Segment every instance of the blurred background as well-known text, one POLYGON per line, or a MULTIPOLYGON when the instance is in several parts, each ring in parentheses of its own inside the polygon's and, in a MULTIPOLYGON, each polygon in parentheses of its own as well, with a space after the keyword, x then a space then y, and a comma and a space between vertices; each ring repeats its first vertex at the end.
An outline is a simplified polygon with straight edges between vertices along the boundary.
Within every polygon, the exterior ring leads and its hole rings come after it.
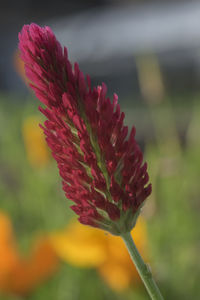
POLYGON ((141 253, 151 268, 165 299, 200 299, 200 264, 199 260, 200 242, 199 216, 200 208, 199 198, 200 194, 199 182, 200 172, 200 142, 199 138, 200 116, 200 2, 196 0, 186 1, 105 0, 43 1, 21 0, 12 3, 4 1, 0 13, 0 31, 1 35, 0 58, 0 299, 5 300, 29 299, 33 300, 46 299, 71 300, 94 299, 98 300, 127 299, 144 300, 148 297, 119 239, 77 223, 61 188, 61 183, 56 166, 47 148, 38 124, 44 120, 37 110, 38 101, 27 86, 22 64, 17 53, 18 33, 24 24, 35 22, 41 26, 46 25, 51 27, 62 45, 66 45, 72 62, 77 61, 84 72, 90 74, 94 85, 105 82, 110 96, 115 92, 119 95, 119 102, 126 115, 125 121, 127 125, 136 127, 138 141, 148 163, 153 192, 147 201, 137 225, 132 234, 141 253))

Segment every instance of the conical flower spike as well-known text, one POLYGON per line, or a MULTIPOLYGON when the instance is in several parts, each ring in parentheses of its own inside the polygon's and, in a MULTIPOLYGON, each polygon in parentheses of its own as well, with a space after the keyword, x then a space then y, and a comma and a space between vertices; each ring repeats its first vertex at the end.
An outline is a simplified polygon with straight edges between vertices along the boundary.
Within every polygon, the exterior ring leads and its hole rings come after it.
POLYGON ((38 109, 48 118, 42 127, 46 136, 46 140, 58 165, 66 197, 75 203, 71 207, 78 216, 81 223, 104 229, 116 235, 131 231, 134 226, 142 204, 151 192, 151 186, 148 182, 147 164, 143 162, 143 155, 135 140, 135 128, 133 127, 128 138, 128 129, 123 123, 125 115, 120 110, 116 94, 112 102, 107 98, 105 84, 92 89, 89 76, 86 80, 77 63, 72 67, 67 55, 67 49, 62 47, 49 27, 42 28, 35 24, 24 26, 19 36, 19 46, 21 57, 25 64, 25 70, 31 86, 37 97, 46 107, 38 109))

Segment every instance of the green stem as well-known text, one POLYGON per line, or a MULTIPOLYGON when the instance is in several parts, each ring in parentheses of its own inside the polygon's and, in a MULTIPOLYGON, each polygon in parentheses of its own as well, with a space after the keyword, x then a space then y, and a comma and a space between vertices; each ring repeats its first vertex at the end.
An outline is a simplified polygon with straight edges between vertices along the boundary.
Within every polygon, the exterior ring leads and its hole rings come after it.
POLYGON ((126 233, 120 234, 127 248, 133 262, 148 292, 151 299, 156 300, 164 300, 164 299, 160 292, 158 287, 155 282, 152 276, 151 272, 149 268, 144 262, 138 251, 130 233, 126 233))

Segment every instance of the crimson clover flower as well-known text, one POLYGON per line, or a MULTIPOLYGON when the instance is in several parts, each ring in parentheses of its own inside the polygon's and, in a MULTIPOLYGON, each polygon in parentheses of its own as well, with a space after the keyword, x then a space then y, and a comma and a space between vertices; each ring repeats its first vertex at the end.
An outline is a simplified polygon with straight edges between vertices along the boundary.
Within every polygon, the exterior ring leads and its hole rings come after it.
POLYGON ((143 162, 143 155, 135 139, 135 128, 133 127, 128 138, 128 127, 123 125, 125 114, 120 111, 117 94, 114 94, 112 103, 106 95, 107 89, 105 84, 94 88, 91 87, 90 77, 85 78, 76 62, 73 68, 67 56, 67 49, 62 47, 49 27, 42 28, 35 24, 24 26, 19 36, 19 46, 21 57, 25 64, 26 75, 30 81, 30 85, 38 98, 47 108, 38 107, 47 119, 42 127, 53 156, 57 163, 66 197, 75 203, 70 207, 78 216, 81 223, 104 229, 116 235, 130 231, 134 226, 142 205, 151 192, 151 186, 148 182, 147 164, 143 162))

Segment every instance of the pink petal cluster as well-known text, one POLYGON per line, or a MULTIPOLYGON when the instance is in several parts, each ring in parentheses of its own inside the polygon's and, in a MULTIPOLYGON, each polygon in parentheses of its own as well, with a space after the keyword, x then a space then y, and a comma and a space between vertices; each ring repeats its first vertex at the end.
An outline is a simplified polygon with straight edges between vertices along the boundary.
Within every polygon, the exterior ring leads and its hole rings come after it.
POLYGON ((117 95, 113 95, 113 101, 106 97, 106 88, 105 84, 92 89, 89 75, 86 80, 76 62, 73 69, 67 55, 67 49, 62 47, 49 27, 42 28, 35 24, 24 26, 19 36, 19 46, 21 57, 25 64, 26 75, 31 81, 30 85, 39 99, 47 108, 38 107, 40 111, 45 115, 47 119, 42 127, 46 136, 46 140, 58 165, 66 197, 74 202, 72 208, 78 216, 81 223, 105 229, 115 234, 131 230, 135 222, 134 218, 138 213, 143 202, 151 192, 151 184, 147 185, 149 179, 147 171, 147 164, 143 162, 143 155, 135 140, 135 128, 133 127, 128 138, 128 127, 123 125, 125 115, 120 110, 117 95))

